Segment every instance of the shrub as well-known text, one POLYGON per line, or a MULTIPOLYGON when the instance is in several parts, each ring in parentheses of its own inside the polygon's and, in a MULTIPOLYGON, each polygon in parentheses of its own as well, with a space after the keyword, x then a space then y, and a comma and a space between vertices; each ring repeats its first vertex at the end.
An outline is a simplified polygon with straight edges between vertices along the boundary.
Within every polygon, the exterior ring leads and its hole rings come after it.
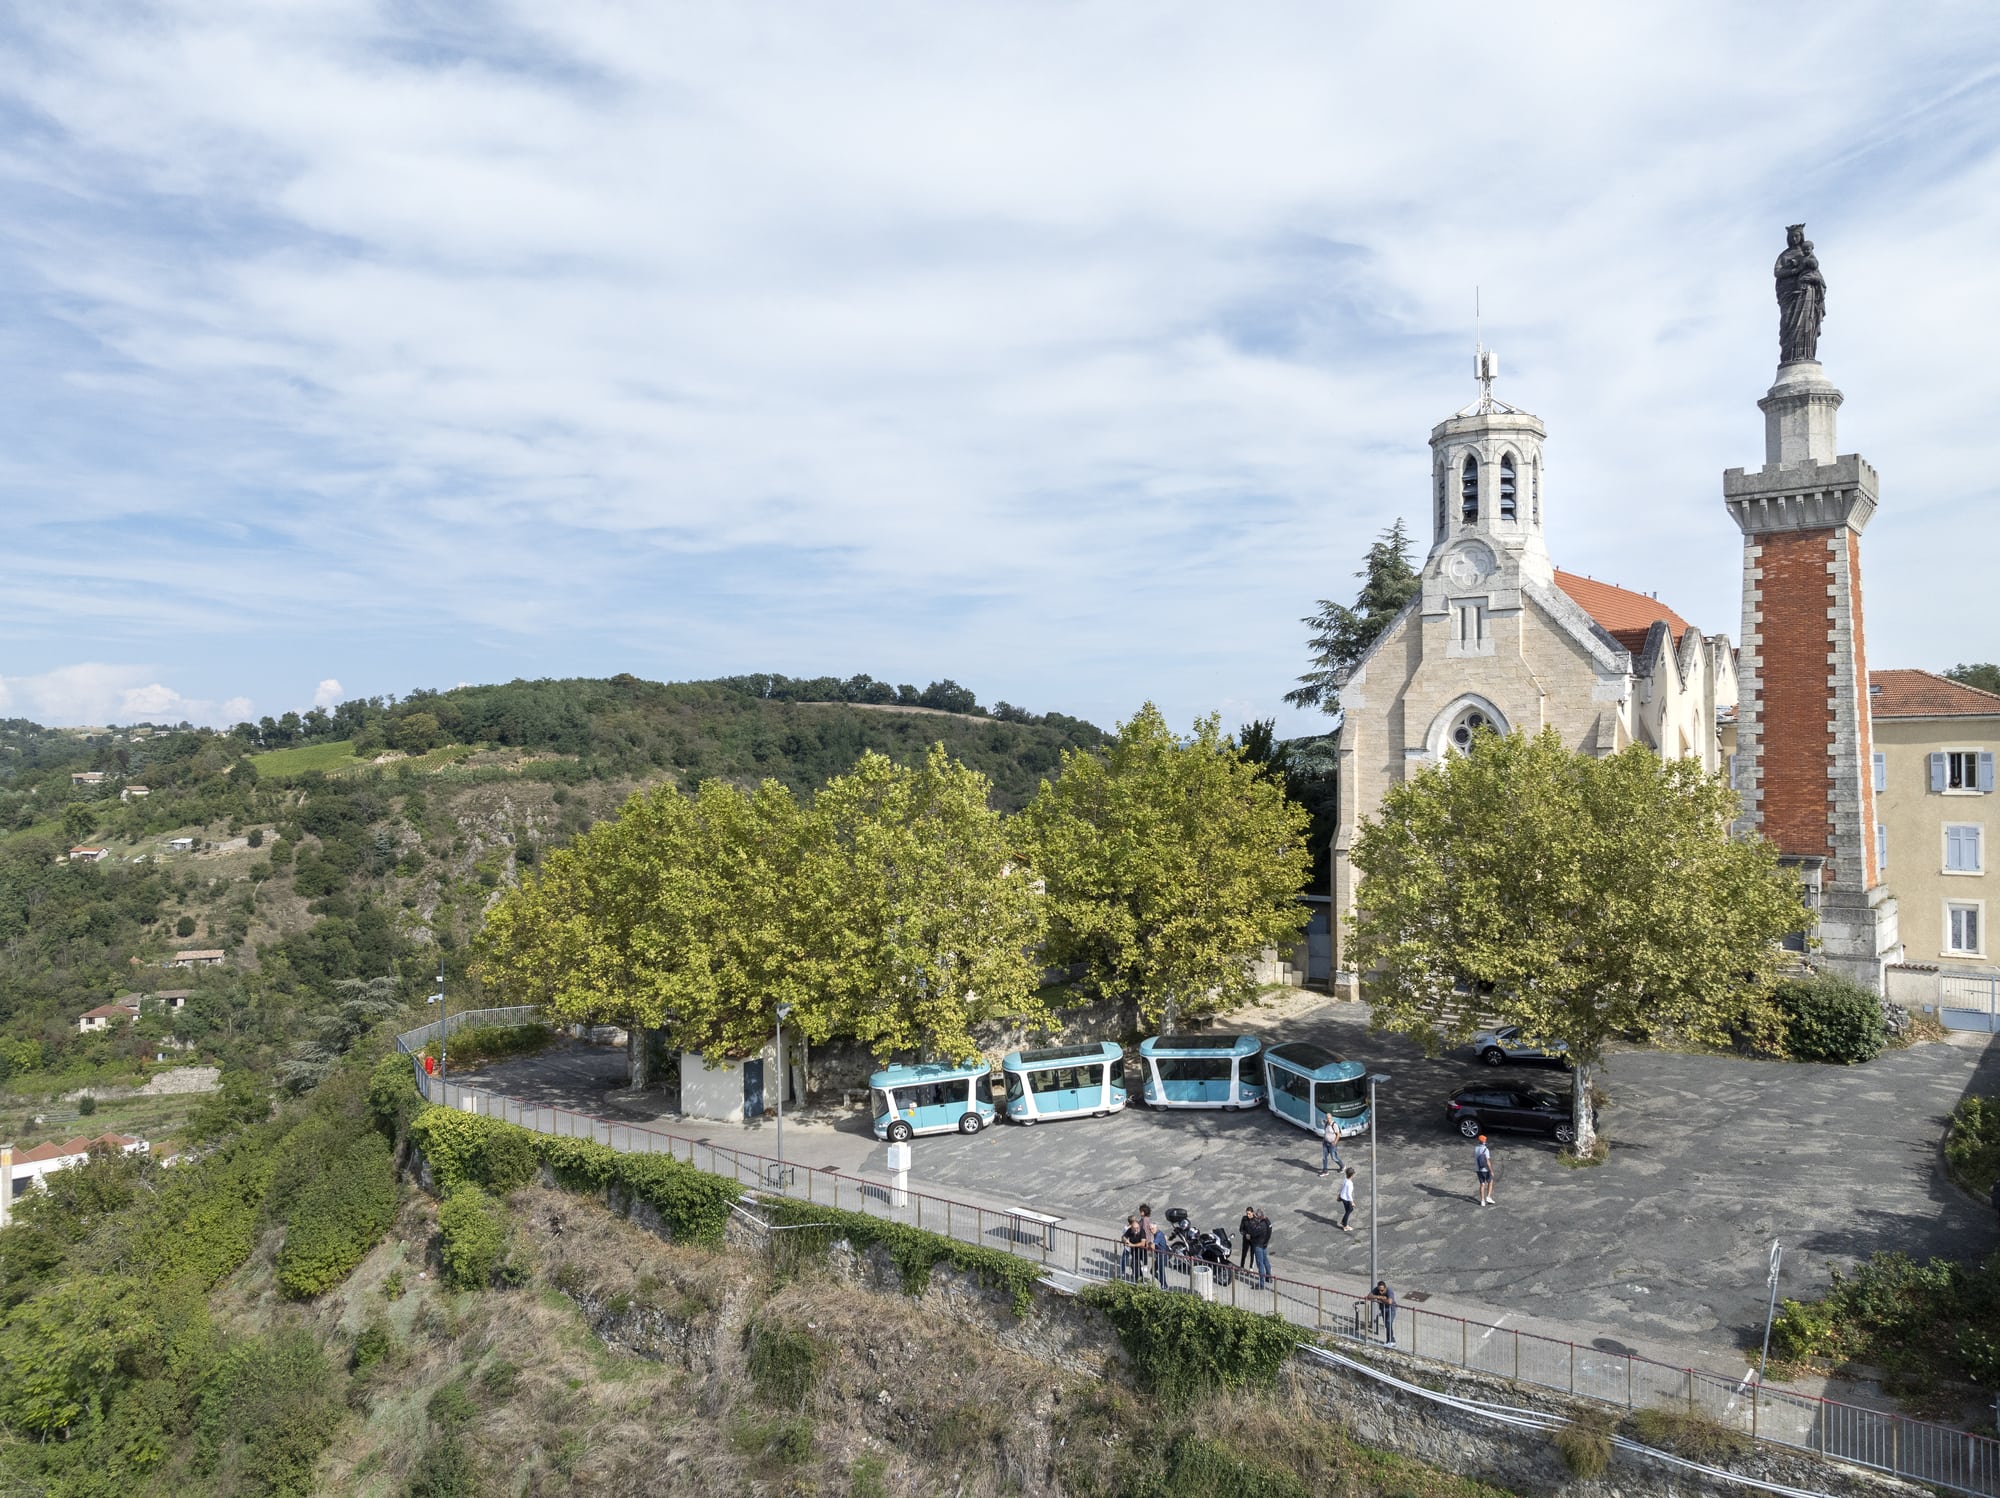
POLYGON ((393 1051, 376 1063, 370 1075, 367 1097, 370 1111, 392 1137, 400 1138, 407 1132, 410 1121, 425 1104, 416 1084, 413 1059, 402 1052, 393 1051))
POLYGON ((1611 1438, 1613 1422, 1609 1412, 1592 1409, 1579 1409, 1571 1421, 1554 1432, 1553 1441, 1566 1466, 1577 1477, 1587 1479, 1599 1478, 1610 1466, 1612 1450, 1611 1438))
POLYGON ((1168 1449, 1166 1460, 1167 1491, 1178 1494, 1225 1494, 1232 1498, 1309 1498, 1309 1490, 1297 1475, 1238 1456, 1217 1443, 1183 1431, 1168 1449))
POLYGON ((977 1277, 983 1284, 1004 1286, 1009 1292, 1016 1317, 1026 1317, 1032 1303, 1032 1291, 1041 1274, 1041 1267, 1032 1260, 867 1215, 794 1200, 774 1200, 763 1203, 771 1219, 788 1229, 778 1240, 781 1267, 794 1267, 808 1258, 822 1256, 835 1242, 844 1241, 859 1252, 878 1245, 886 1247, 908 1294, 921 1295, 928 1287, 933 1270, 940 1262, 977 1277))
POLYGON ((197 923, 193 915, 182 915, 177 921, 175 927, 175 934, 182 938, 193 937, 197 928, 197 923))
POLYGON ((314 1491, 313 1468, 344 1414, 339 1380, 310 1334, 294 1329, 246 1340, 231 1348, 202 1392, 197 1427, 197 1468, 216 1477, 215 1490, 302 1496, 314 1491))
POLYGON ((441 1434, 427 1445, 411 1473, 406 1491, 410 1498, 471 1498, 480 1491, 479 1473, 476 1461, 458 1432, 452 1429, 441 1434))
POLYGON ((390 1146, 380 1135, 368 1133, 358 1136, 297 1194, 287 1219, 285 1237, 277 1259, 278 1282, 288 1295, 301 1298, 319 1295, 340 1282, 378 1242, 393 1220, 398 1195, 390 1146))
POLYGON ((1958 1381, 2000 1388, 2000 1357, 1987 1329, 2000 1324, 2000 1253, 1975 1266, 1938 1258, 1920 1264, 1899 1253, 1877 1253, 1848 1275, 1834 1270, 1827 1294, 1813 1302, 1784 1301, 1772 1331, 1773 1353, 1787 1361, 1837 1367, 1847 1363, 1873 1364, 1883 1370, 1885 1387, 1926 1402, 1958 1381))
POLYGON ((87 1094, 78 1100, 78 1110, 80 1115, 87 1117, 95 1114, 98 1105, 95 1097, 87 1094))
POLYGON ((1142 1385, 1169 1407, 1179 1407, 1212 1390, 1269 1387, 1299 1342, 1299 1333, 1277 1316, 1258 1315, 1196 1298, 1125 1283, 1104 1283, 1087 1287, 1078 1298, 1102 1311, 1112 1323, 1142 1385))
POLYGON ((489 1284, 507 1249, 508 1229, 498 1203, 478 1186, 468 1183, 455 1188, 439 1209, 443 1277, 448 1285, 458 1289, 483 1289, 489 1284))
POLYGON ((1749 1454, 1754 1444, 1748 1433, 1725 1425, 1704 1412, 1667 1408, 1644 1408, 1635 1411, 1632 1418, 1633 1433, 1644 1443, 1708 1465, 1720 1465, 1749 1454))
POLYGON ((1996 1180, 2000 1180, 2000 1098, 1969 1096, 1960 1101, 1953 1113, 1945 1150, 1948 1168, 1958 1183, 1984 1198, 1996 1180))
POLYGON ((1880 997, 1853 981, 1830 974, 1819 974, 1807 979, 1788 980, 1779 985, 1773 997, 1785 1021, 1785 1048, 1793 1058, 1804 1061, 1852 1064, 1871 1060, 1884 1049, 1888 1038, 1880 997))
MULTIPOLYGON (((488 1061, 539 1053, 557 1040, 556 1032, 544 1024, 534 1023, 523 1025, 476 1025, 452 1029, 448 1038, 451 1065, 458 1068, 468 1068, 488 1061)), ((425 1046, 425 1053, 435 1058, 439 1052, 434 1039, 425 1046)))
POLYGON ((364 1375, 379 1365, 388 1361, 394 1352, 394 1336, 386 1321, 378 1316, 370 1320, 357 1336, 350 1356, 350 1368, 356 1375, 364 1375))

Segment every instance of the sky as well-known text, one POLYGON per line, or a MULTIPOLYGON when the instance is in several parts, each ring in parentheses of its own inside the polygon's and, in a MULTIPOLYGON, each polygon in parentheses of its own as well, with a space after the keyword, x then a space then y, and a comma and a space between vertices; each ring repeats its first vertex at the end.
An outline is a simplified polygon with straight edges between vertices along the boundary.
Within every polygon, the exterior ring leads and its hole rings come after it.
POLYGON ((1558 565, 1658 595, 1705 630, 1739 634, 1740 538, 1721 505, 1721 471, 1762 463, 1761 397, 1777 363, 1771 268, 1788 222, 1805 221, 1830 285, 1821 360, 1845 394, 1840 444, 1876 465, 1883 500, 1863 542, 1871 664, 1933 668, 1998 658, 1994 338, 2000 326, 2000 8, 1883 5, 894 4, 89 3, 0 10, 0 713, 61 724, 183 719, 221 724, 347 698, 531 676, 874 675, 1113 723, 1152 699, 1177 723, 1276 716, 1284 733, 1326 723, 1281 701, 1307 660, 1302 618, 1320 597, 1351 599, 1365 546, 1400 515, 1425 537, 1430 428, 1472 398, 1475 287, 1503 396, 1547 422, 1546 529, 1558 565))

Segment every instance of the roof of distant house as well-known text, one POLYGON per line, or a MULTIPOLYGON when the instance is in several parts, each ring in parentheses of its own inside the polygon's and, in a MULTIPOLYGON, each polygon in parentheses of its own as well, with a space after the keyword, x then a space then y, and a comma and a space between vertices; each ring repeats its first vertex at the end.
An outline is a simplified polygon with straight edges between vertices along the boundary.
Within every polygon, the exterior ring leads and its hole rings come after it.
POLYGON ((1642 650, 1653 623, 1664 622, 1677 642, 1692 626, 1668 606, 1653 597, 1556 568, 1554 575, 1555 584, 1622 646, 1635 655, 1642 650))
POLYGON ((1870 671, 1870 710, 1873 717, 1894 718, 2000 716, 2000 696, 1927 671, 1915 669, 1890 669, 1870 671))
POLYGON ((181 951, 175 954, 176 960, 222 959, 226 954, 223 949, 193 949, 181 951))
POLYGON ((17 1152, 14 1157, 15 1165, 29 1164, 87 1153, 92 1146, 99 1145, 121 1150, 141 1141, 133 1137, 109 1132, 94 1139, 78 1136, 61 1143, 50 1142, 17 1152))
POLYGON ((85 1019, 101 1017, 107 1018, 136 1016, 138 1010, 134 1005, 121 1002, 115 1002, 98 1006, 86 1011, 80 1017, 85 1019))

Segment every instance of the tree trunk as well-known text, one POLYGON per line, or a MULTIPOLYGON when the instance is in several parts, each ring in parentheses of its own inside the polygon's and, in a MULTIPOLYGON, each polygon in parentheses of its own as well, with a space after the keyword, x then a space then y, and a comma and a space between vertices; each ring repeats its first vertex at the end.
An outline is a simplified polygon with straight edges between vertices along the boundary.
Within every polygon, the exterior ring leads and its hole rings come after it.
POLYGON ((649 1033, 645 1028, 635 1025, 628 1025, 627 1032, 628 1085, 634 1092, 650 1086, 652 1081, 652 1062, 649 1033))
POLYGON ((1590 1104, 1590 1085, 1591 1069, 1588 1064, 1577 1062, 1572 1067, 1572 1094, 1573 1112, 1576 1128, 1576 1137, 1571 1151, 1578 1156, 1588 1155, 1594 1148, 1596 1138, 1590 1104))

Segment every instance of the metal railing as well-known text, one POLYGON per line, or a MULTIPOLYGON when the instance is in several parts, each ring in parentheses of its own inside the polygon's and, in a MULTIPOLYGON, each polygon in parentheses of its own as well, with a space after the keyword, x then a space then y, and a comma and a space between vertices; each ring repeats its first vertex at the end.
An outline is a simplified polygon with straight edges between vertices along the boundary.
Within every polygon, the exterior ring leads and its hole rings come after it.
MULTIPOLYGON (((532 1103, 427 1077, 417 1062, 417 1086, 428 1100, 553 1136, 590 1139, 624 1152, 664 1154, 771 1195, 889 1218, 932 1232, 1035 1259, 1053 1275, 1079 1281, 1146 1280, 1253 1312, 1273 1314, 1316 1334, 1359 1342, 1384 1340, 1383 1310, 1360 1290, 1276 1277, 1259 1284, 1254 1273, 1230 1266, 1219 1274, 1179 1258, 1131 1260, 1118 1240, 916 1190, 897 1193, 887 1182, 849 1175, 832 1167, 813 1168, 656 1129, 532 1103)), ((1630 1409, 1657 1407, 1701 1415, 1745 1436, 1983 1498, 2000 1498, 2000 1440, 1881 1411, 1757 1384, 1747 1375, 1737 1378, 1481 1322, 1404 1303, 1394 1313, 1398 1351, 1441 1364, 1630 1409)), ((399 1048, 420 1050, 436 1024, 399 1038, 399 1048)), ((535 1014, 533 1010, 488 1010, 471 1015, 535 1014)), ((486 1018, 484 1023, 519 1023, 523 1020, 486 1018)))

